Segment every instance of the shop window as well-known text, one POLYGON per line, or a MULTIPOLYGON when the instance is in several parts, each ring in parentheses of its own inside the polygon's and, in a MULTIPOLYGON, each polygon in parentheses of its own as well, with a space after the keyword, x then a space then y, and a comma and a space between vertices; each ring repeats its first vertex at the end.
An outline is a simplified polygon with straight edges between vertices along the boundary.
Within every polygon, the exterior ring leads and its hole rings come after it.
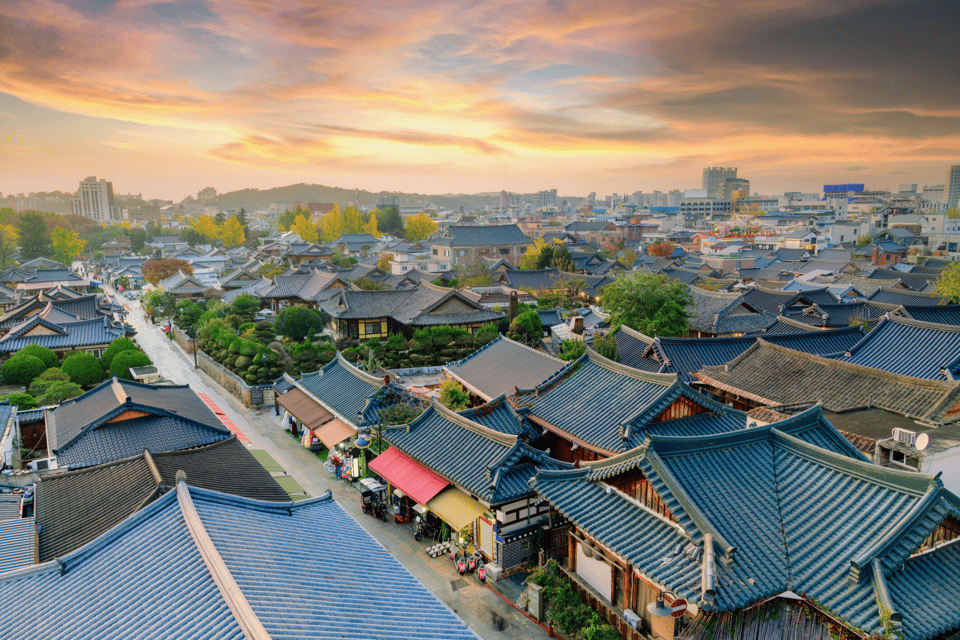
POLYGON ((457 250, 456 254, 458 258, 459 257, 464 257, 467 255, 467 251, 465 250, 457 250))

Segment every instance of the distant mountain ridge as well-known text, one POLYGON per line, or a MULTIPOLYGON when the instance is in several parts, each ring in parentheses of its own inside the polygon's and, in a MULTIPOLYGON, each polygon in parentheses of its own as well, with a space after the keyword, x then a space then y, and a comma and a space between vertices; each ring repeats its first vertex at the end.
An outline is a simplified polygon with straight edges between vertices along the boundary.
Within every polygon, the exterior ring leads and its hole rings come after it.
MULTIPOLYGON (((486 205, 497 206, 499 202, 499 193, 459 194, 424 194, 383 191, 377 192, 320 185, 300 183, 271 189, 246 189, 219 194, 219 205, 226 209, 236 209, 242 206, 249 211, 268 207, 272 203, 289 204, 293 202, 338 202, 342 208, 349 203, 367 204, 376 205, 382 196, 398 196, 401 207, 422 207, 426 203, 431 203, 446 209, 455 210, 462 205, 466 211, 481 209, 486 205)), ((529 197, 521 194, 521 198, 529 197)))

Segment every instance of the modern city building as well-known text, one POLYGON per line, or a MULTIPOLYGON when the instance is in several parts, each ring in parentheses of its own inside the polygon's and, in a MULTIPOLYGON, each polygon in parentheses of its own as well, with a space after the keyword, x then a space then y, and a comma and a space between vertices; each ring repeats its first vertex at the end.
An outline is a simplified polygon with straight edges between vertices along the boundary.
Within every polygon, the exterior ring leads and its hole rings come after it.
POLYGON ((710 167, 703 169, 702 188, 707 191, 707 197, 718 198, 724 196, 724 187, 726 179, 733 179, 737 178, 737 168, 710 167))
POLYGON ((733 196, 734 192, 746 192, 741 196, 744 197, 749 196, 750 187, 750 183, 748 180, 741 178, 727 178, 723 184, 723 191, 717 196, 727 200, 733 200, 733 196))
POLYGON ((98 180, 94 175, 80 182, 78 190, 73 199, 72 208, 73 213, 86 217, 99 222, 108 222, 118 218, 117 211, 112 183, 105 180, 98 180))
POLYGON ((957 207, 960 202, 960 165, 952 165, 947 176, 946 191, 947 207, 957 207))

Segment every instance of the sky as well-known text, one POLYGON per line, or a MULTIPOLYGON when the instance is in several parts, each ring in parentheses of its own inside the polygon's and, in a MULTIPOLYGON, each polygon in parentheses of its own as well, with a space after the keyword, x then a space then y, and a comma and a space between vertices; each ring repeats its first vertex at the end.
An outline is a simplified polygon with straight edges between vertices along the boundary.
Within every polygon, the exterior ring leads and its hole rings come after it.
POLYGON ((350 188, 428 193, 525 192, 555 188, 567 196, 700 187, 703 166, 735 166, 756 192, 819 191, 825 183, 865 182, 871 188, 896 188, 900 183, 943 184, 949 164, 960 164, 960 7, 958 0, 718 0, 604 1, 526 0, 522 2, 362 0, 336 4, 324 0, 113 0, 3 0, 0 4, 0 193, 74 189, 91 174, 112 181, 116 191, 177 200, 210 185, 222 192, 308 182, 350 188))

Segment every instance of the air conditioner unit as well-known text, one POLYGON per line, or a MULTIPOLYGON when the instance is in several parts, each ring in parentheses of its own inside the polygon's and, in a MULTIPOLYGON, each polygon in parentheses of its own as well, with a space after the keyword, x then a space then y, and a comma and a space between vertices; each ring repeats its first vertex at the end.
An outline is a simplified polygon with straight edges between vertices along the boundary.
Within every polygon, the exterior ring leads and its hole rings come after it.
POLYGON ((629 626, 635 630, 639 630, 640 622, 641 618, 632 610, 628 609, 624 610, 623 617, 629 626))
POLYGON ((897 427, 893 429, 893 439, 902 444, 914 445, 916 441, 917 433, 913 431, 897 427))

